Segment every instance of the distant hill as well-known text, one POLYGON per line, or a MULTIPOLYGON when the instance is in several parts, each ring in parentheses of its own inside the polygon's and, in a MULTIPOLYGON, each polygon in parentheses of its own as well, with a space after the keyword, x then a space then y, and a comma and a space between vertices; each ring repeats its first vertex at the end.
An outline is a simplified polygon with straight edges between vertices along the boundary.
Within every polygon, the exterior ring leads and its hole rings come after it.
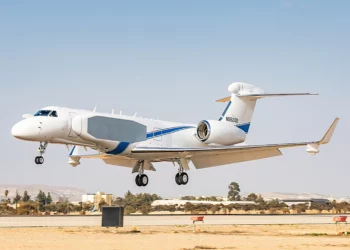
POLYGON ((40 185, 34 184, 36 185, 0 185, 0 200, 5 198, 5 190, 9 190, 9 194, 8 197, 12 199, 15 195, 17 189, 19 193, 22 197, 24 191, 26 190, 31 197, 31 199, 35 199, 36 195, 38 194, 39 190, 42 190, 46 195, 49 191, 53 199, 53 201, 57 201, 60 197, 65 197, 69 199, 69 201, 73 202, 77 202, 81 201, 82 197, 82 194, 86 194, 87 192, 81 189, 69 187, 50 186, 46 185, 40 185))

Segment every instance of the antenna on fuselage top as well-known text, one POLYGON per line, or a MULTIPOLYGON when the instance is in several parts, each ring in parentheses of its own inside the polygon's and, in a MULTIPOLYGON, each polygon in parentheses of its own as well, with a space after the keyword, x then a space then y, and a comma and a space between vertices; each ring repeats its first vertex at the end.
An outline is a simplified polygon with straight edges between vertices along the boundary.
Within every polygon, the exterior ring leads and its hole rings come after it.
POLYGON ((97 106, 95 106, 93 110, 93 112, 96 112, 97 106))
POLYGON ((133 117, 134 118, 136 118, 137 113, 136 111, 133 117))
POLYGON ((120 116, 122 116, 122 110, 120 110, 120 116))
POLYGON ((112 109, 112 115, 114 115, 114 109, 112 109))

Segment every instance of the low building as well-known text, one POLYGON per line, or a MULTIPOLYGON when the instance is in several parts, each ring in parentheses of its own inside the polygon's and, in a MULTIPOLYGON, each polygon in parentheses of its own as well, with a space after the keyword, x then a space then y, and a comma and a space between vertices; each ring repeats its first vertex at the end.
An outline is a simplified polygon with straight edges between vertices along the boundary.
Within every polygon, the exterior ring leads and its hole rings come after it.
POLYGON ((281 199, 281 201, 285 203, 285 204, 289 206, 293 205, 302 204, 308 204, 308 206, 311 206, 312 203, 322 203, 326 204, 330 202, 328 199, 314 198, 290 198, 288 199, 281 199))
POLYGON ((103 192, 98 192, 95 194, 86 194, 82 195, 82 202, 85 203, 93 203, 96 209, 100 208, 99 207, 99 204, 103 201, 110 206, 111 206, 112 202, 113 195, 111 194, 106 194, 103 192))
POLYGON ((252 201, 219 201, 193 200, 186 200, 174 199, 170 199, 168 200, 155 200, 151 205, 152 207, 164 205, 174 205, 179 206, 187 204, 185 203, 198 204, 206 204, 217 205, 221 204, 226 205, 234 204, 247 205, 255 205, 256 203, 252 201))

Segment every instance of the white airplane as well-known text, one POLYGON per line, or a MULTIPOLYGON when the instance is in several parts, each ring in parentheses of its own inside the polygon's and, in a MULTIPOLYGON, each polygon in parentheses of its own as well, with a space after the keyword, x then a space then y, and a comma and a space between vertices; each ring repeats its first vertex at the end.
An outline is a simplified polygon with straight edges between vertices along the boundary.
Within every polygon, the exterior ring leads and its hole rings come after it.
POLYGON ((120 114, 111 114, 99 113, 95 111, 81 110, 51 106, 43 108, 34 115, 23 115, 24 119, 13 126, 12 135, 17 138, 23 140, 40 142, 39 150, 40 155, 35 158, 36 164, 42 164, 44 160, 43 155, 49 143, 59 144, 72 145, 68 163, 75 167, 80 164, 80 158, 100 158, 107 164, 132 168, 132 173, 137 173, 135 181, 138 186, 146 186, 148 182, 148 177, 143 170, 155 171, 153 162, 170 162, 177 163, 179 168, 174 180, 179 185, 186 185, 189 180, 186 170, 190 170, 189 164, 191 160, 195 168, 199 169, 240 162, 255 160, 282 155, 280 149, 289 147, 306 146, 306 151, 311 154, 318 154, 320 144, 326 144, 330 141, 339 119, 337 117, 322 139, 318 141, 260 145, 235 145, 244 142, 247 135, 255 106, 258 99, 266 97, 302 95, 313 95, 308 93, 276 94, 267 94, 261 89, 249 84, 237 82, 232 84, 227 88, 231 95, 216 102, 229 102, 219 120, 202 120, 197 125, 176 123, 142 118, 134 116, 127 116, 120 114))

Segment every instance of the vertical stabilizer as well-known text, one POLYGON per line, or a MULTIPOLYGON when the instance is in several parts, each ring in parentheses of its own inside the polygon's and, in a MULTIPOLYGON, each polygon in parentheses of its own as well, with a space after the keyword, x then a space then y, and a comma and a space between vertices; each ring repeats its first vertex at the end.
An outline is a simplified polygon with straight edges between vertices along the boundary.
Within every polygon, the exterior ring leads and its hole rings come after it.
MULTIPOLYGON (((223 113, 219 119, 219 121, 227 122, 231 122, 241 129, 246 133, 248 133, 252 117, 256 103, 257 99, 253 98, 251 99, 245 98, 241 98, 238 96, 250 95, 254 95, 265 94, 265 92, 261 89, 252 85, 246 83, 236 82, 231 84, 228 88, 228 90, 231 94, 230 100, 223 113)), ((221 101, 227 101, 222 99, 221 101)))

